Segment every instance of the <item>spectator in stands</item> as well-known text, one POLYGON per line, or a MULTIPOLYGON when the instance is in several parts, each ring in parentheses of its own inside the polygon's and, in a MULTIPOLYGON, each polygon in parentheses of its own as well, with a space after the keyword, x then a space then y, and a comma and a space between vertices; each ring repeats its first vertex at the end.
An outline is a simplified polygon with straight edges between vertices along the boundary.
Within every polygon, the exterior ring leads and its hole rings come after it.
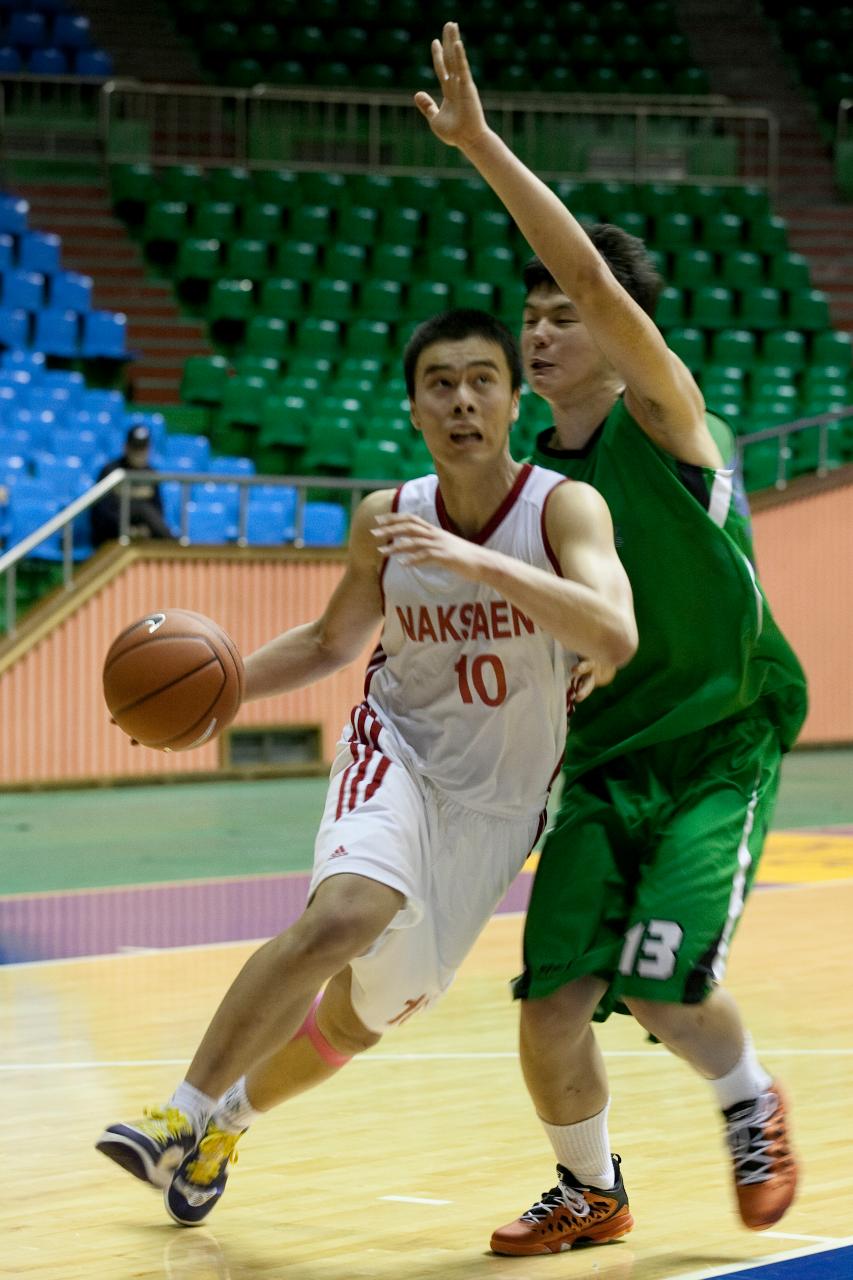
MULTIPOLYGON (((145 538, 169 538, 173 536, 165 520, 159 487, 153 479, 145 477, 133 482, 130 489, 129 522, 130 537, 145 538)), ((123 454, 104 465, 97 479, 103 479, 117 469, 146 472, 151 468, 151 439, 148 427, 138 423, 128 431, 123 454)), ((120 489, 116 488, 94 505, 92 512, 92 544, 97 547, 108 541, 118 539, 120 530, 120 489)))

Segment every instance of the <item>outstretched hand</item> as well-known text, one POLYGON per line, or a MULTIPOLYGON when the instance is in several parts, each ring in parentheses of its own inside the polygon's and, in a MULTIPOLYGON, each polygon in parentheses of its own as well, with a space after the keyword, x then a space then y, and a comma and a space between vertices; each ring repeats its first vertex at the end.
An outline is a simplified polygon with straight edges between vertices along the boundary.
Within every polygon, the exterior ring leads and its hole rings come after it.
POLYGON ((434 134, 448 145, 464 149, 472 144, 488 130, 478 91, 471 72, 457 22, 449 22, 444 25, 441 41, 434 39, 431 45, 433 64, 443 95, 440 107, 426 91, 416 92, 414 100, 418 109, 427 120, 434 134))

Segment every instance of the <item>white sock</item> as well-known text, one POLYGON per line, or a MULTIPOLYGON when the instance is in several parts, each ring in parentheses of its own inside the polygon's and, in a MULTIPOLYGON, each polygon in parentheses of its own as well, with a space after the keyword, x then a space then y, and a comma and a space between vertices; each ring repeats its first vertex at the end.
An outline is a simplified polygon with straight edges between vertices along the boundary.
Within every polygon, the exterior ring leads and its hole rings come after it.
POLYGON ((771 1085, 772 1079, 758 1061, 751 1037, 747 1033, 742 1055, 733 1069, 724 1075, 709 1081, 716 1095, 719 1107, 725 1110, 739 1103, 756 1099, 771 1085))
POLYGON ((604 1108, 597 1114, 581 1122, 564 1126, 552 1125, 542 1121, 545 1130, 551 1142, 559 1164, 564 1165, 582 1185, 591 1185, 604 1190, 614 1187, 613 1161, 611 1157, 607 1119, 610 1104, 609 1099, 604 1108))
POLYGON ((248 1098, 246 1090, 246 1079, 244 1075, 224 1093, 216 1105, 213 1118, 217 1126, 228 1132, 241 1133, 262 1114, 253 1108, 248 1098))
POLYGON ((190 1119, 197 1134, 201 1136, 206 1128, 207 1122, 216 1104, 215 1099, 205 1094, 184 1080, 179 1085, 168 1101, 167 1106, 176 1108, 182 1112, 190 1119))

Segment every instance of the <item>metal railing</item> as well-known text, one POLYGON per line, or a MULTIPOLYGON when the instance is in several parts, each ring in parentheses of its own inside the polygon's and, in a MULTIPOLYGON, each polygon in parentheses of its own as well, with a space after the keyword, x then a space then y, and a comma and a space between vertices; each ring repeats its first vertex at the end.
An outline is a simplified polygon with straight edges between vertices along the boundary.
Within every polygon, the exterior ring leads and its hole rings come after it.
POLYGON ((814 475, 824 477, 830 469, 830 455, 829 444, 831 427, 838 422, 853 418, 853 405, 844 408, 756 431, 737 437, 736 443, 739 465, 743 466, 745 450, 749 445, 778 439, 777 470, 774 488, 784 490, 788 484, 788 464, 792 457, 788 442, 791 437, 816 428, 819 434, 818 443, 818 462, 814 475))
POLYGON ((105 78, 69 75, 41 76, 20 73, 3 75, 0 79, 0 142, 4 159, 46 158, 56 160, 101 162, 103 153, 101 127, 100 98, 105 78))
POLYGON ((0 587, 5 594, 5 630, 7 636, 14 636, 17 628, 17 571, 20 564, 47 539, 58 533, 62 534, 62 582, 66 590, 73 589, 75 568, 73 524, 75 520, 84 515, 98 501, 115 490, 119 489, 119 542, 124 545, 131 544, 130 521, 131 486, 143 479, 152 479, 159 483, 173 481, 181 484, 180 527, 177 540, 183 545, 188 545, 188 504, 191 500, 193 486, 199 484, 218 484, 239 487, 237 546, 247 547, 248 492, 254 487, 297 489, 293 540, 285 545, 299 548, 304 545, 305 502, 308 489, 339 490, 347 499, 351 514, 366 492, 390 486, 393 482, 386 479, 354 479, 335 477, 275 476, 235 476, 229 473, 192 472, 180 471, 134 472, 131 477, 124 469, 117 469, 0 556, 0 587))
MULTIPOLYGON (((104 85, 101 96, 101 135, 107 163, 147 161, 157 164, 239 165, 249 168, 335 169, 344 172, 429 172, 441 177, 470 171, 461 154, 436 140, 406 93, 282 88, 266 85, 243 89, 148 84, 115 78, 104 85)), ((722 98, 603 95, 485 94, 483 99, 491 122, 508 144, 541 176, 646 179, 734 184, 749 181, 776 187, 779 153, 779 126, 774 114, 764 109, 729 106, 722 98)))
POLYGON ((836 126, 836 142, 841 143, 847 141, 848 136, 853 118, 853 98, 842 98, 839 102, 838 106, 836 126))

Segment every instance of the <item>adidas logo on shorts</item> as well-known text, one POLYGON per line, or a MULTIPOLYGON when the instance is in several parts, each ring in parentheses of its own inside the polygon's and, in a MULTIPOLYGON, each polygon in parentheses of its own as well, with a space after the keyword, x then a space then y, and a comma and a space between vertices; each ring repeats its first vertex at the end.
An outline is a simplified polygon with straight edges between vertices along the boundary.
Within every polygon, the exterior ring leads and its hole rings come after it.
POLYGON ((331 855, 332 858, 335 858, 348 855, 348 851, 343 845, 339 845, 334 851, 331 855))

